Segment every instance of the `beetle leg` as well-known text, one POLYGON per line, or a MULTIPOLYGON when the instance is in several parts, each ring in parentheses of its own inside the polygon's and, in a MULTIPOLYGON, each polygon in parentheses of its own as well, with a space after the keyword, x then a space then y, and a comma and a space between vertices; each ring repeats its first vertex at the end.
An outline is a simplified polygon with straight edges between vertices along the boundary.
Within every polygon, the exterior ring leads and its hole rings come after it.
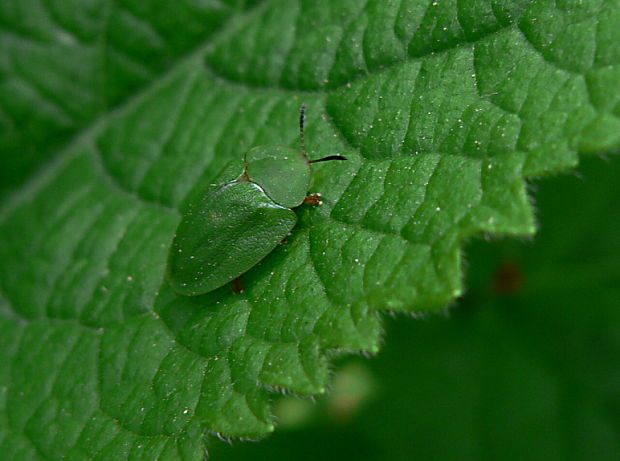
POLYGON ((321 194, 319 193, 314 193, 307 196, 306 196, 303 202, 303 204, 315 205, 316 206, 321 205, 324 203, 321 199, 321 194))
POLYGON ((233 294, 239 294, 244 292, 244 290, 240 277, 238 277, 233 280, 233 294))

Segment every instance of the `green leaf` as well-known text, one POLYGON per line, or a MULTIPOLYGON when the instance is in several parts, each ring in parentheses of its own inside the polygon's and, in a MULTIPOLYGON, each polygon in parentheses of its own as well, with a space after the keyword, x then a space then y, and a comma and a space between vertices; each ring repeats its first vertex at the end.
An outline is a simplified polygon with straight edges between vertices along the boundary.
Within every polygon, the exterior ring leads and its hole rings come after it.
MULTIPOLYGON (((289 460, 293 451, 298 461, 356 459, 374 461, 427 460, 610 461, 620 458, 620 312, 618 308, 620 268, 619 203, 620 158, 607 163, 591 158, 578 168, 580 176, 564 176, 540 182, 537 188, 537 206, 541 230, 534 242, 497 241, 468 244, 468 292, 448 316, 433 316, 421 320, 397 318, 387 320, 386 346, 376 359, 349 358, 335 372, 335 384, 356 366, 370 376, 375 389, 361 406, 351 405, 355 391, 338 397, 337 390, 314 406, 301 427, 284 429, 262 444, 217 444, 210 449, 213 458, 223 461, 264 459, 289 460), (344 408, 346 419, 337 411, 344 408)), ((291 397, 283 397, 276 406, 281 408, 291 397)))
POLYGON ((114 2, 107 0, 27 0, 23 1, 9 0, 0 4, 0 98, 2 105, 0 112, 0 149, 4 152, 19 152, 19 155, 4 155, 0 160, 0 192, 23 181, 26 176, 57 153, 58 149, 96 120, 105 119, 110 110, 132 98, 135 93, 157 80, 189 52, 200 47, 217 33, 234 15, 254 4, 257 0, 180 0, 173 3, 154 0, 143 1, 129 0, 114 2))
POLYGON ((576 166, 578 155, 613 150, 620 147, 620 8, 613 2, 481 2, 474 3, 370 0, 227 2, 75 2, 59 0, 22 2, 14 0, 0 6, 0 72, 2 169, 12 187, 36 167, 39 171, 7 195, 0 209, 0 337, 4 344, 0 373, 0 451, 14 458, 201 459, 205 430, 229 437, 257 437, 274 430, 268 397, 275 389, 304 395, 324 393, 328 380, 328 355, 338 351, 378 351, 381 310, 419 311, 441 308, 462 292, 460 248, 464 239, 482 232, 531 236, 535 227, 524 178, 576 166), (288 241, 242 278, 246 293, 234 296, 228 286, 201 297, 179 297, 163 281, 166 257, 184 202, 252 146, 274 144, 297 146, 297 111, 302 100, 309 104, 306 139, 311 158, 344 153, 350 161, 314 166, 314 189, 326 198, 322 208, 298 208, 299 222, 288 241))

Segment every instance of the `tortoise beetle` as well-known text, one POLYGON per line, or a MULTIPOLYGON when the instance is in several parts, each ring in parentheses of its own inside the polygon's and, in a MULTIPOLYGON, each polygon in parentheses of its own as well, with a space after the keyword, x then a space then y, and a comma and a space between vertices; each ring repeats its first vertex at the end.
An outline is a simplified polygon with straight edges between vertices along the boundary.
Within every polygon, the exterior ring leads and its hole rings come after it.
MULTIPOLYGON (((299 118, 301 150, 280 146, 264 146, 251 148, 244 156, 244 166, 242 174, 234 180, 218 185, 210 193, 204 194, 189 203, 178 227, 168 256, 167 279, 177 293, 188 296, 203 295, 236 280, 264 258, 291 232, 297 221, 297 216, 292 209, 303 204, 321 205, 320 194, 307 195, 311 180, 311 163, 333 160, 347 160, 343 156, 333 155, 311 161, 307 157, 304 140, 304 125, 306 104, 302 104, 299 118)), ((235 283, 235 291, 240 291, 239 284, 235 283)))

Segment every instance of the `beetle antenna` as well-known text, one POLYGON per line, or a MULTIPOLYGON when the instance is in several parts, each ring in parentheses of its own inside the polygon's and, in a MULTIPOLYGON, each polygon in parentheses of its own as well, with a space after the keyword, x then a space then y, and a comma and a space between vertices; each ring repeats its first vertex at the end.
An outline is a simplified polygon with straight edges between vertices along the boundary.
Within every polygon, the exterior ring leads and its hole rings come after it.
POLYGON ((318 159, 309 161, 309 163, 315 163, 327 161, 336 160, 349 160, 345 157, 340 155, 330 155, 332 156, 328 156, 318 159))
MULTIPOLYGON (((300 111, 299 123, 300 133, 300 141, 303 154, 307 159, 307 154, 304 137, 305 114, 306 112, 307 105, 305 102, 301 104, 300 111)), ((345 157, 340 155, 331 155, 318 159, 314 160, 310 160, 309 163, 314 163, 333 160, 349 160, 345 157)))
POLYGON ((302 151, 305 155, 307 155, 304 137, 304 136, 305 114, 307 106, 305 102, 301 104, 300 111, 299 123, 300 131, 300 140, 302 151))

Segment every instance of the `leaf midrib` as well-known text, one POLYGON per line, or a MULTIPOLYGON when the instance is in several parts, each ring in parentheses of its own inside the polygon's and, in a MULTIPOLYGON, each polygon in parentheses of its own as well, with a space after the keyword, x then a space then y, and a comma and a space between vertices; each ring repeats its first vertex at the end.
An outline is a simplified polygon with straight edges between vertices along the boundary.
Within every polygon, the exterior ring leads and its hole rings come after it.
MULTIPOLYGON (((190 51, 177 57, 170 66, 147 83, 117 104, 103 111, 78 130, 64 143, 51 153, 45 161, 35 169, 33 173, 22 183, 9 192, 0 204, 0 225, 12 209, 37 190, 56 169, 75 155, 75 146, 81 144, 96 134, 107 120, 137 105, 192 61, 200 59, 206 53, 207 49, 215 43, 218 37, 225 33, 230 23, 242 17, 258 13, 266 2, 261 2, 251 7, 242 14, 232 14, 220 27, 218 31, 207 39, 201 42, 190 51)), ((105 80, 105 53, 102 48, 99 54, 102 58, 101 67, 101 78, 105 80)), ((102 104, 102 108, 107 107, 105 90, 96 96, 102 104)), ((102 33, 96 47, 104 48, 107 41, 106 34, 102 33)), ((107 0, 103 30, 105 30, 110 7, 112 0, 107 0)), ((124 192, 132 195, 129 190, 124 192)), ((105 89, 105 84, 101 87, 105 89)))

